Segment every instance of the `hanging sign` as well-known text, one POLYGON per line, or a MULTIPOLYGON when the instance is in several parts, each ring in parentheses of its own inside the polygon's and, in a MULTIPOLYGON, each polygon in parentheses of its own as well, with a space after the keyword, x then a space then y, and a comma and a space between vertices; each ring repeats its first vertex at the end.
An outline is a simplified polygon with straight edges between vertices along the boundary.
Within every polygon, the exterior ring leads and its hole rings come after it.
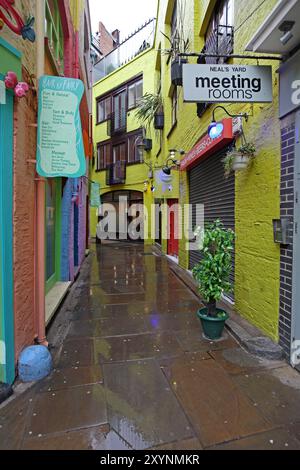
POLYGON ((6 87, 4 81, 0 80, 0 104, 5 105, 6 103, 6 87))
POLYGON ((184 98, 184 102, 225 103, 243 102, 248 103, 265 103, 273 101, 272 75, 272 66, 267 66, 215 65, 185 64, 183 67, 183 76, 184 98))
POLYGON ((38 174, 44 177, 67 177, 76 178, 86 175, 86 164, 79 107, 84 91, 84 86, 81 80, 67 78, 47 76, 43 76, 39 81, 38 135, 37 154, 37 170, 38 174))
POLYGON ((215 153, 233 141, 234 135, 233 120, 227 118, 222 121, 223 125, 223 130, 219 137, 215 139, 211 139, 211 137, 207 134, 203 137, 185 157, 181 162, 180 167, 180 171, 189 170, 194 166, 199 163, 199 161, 204 159, 215 153))
POLYGON ((92 182, 94 183, 91 183, 90 205, 90 206, 94 208, 99 208, 101 204, 100 193, 100 184, 96 183, 92 182))

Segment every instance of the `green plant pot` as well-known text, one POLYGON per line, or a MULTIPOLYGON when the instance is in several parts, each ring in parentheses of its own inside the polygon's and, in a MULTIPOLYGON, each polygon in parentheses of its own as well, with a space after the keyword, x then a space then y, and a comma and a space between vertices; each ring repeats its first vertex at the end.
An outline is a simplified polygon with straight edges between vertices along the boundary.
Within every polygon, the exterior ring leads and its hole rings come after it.
POLYGON ((207 316, 208 308, 204 308, 197 311, 197 316, 201 322, 204 333, 207 338, 213 340, 217 340, 221 338, 225 326, 225 322, 228 320, 229 316, 225 311, 221 309, 216 309, 219 316, 215 318, 207 316))

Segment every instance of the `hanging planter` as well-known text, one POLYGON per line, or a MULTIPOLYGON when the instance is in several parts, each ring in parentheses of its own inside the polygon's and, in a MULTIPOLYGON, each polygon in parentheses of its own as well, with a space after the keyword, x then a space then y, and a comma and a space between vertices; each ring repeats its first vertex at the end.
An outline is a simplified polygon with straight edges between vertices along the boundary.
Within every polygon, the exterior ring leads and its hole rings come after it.
POLYGON ((256 149, 254 143, 245 143, 241 147, 232 149, 233 150, 229 151, 223 160, 224 168, 226 177, 230 176, 232 172, 247 170, 255 157, 256 149))
POLYGON ((154 115, 154 128, 157 130, 163 130, 164 128, 164 114, 165 113, 161 112, 154 115))
POLYGON ((188 63, 187 59, 184 59, 180 57, 178 57, 172 61, 171 68, 171 80, 173 85, 178 86, 183 86, 183 65, 188 63))

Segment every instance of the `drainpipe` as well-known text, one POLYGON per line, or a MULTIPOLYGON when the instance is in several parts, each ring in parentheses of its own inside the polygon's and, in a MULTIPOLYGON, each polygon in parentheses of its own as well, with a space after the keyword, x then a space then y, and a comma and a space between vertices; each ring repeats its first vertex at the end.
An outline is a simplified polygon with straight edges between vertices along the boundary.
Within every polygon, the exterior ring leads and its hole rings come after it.
MULTIPOLYGON (((36 180, 36 227, 36 266, 35 287, 36 303, 37 331, 37 340, 39 344, 49 346, 46 338, 45 319, 45 247, 45 179, 37 175, 36 180)), ((36 3, 36 42, 37 82, 44 73, 45 51, 45 0, 38 0, 36 3)))

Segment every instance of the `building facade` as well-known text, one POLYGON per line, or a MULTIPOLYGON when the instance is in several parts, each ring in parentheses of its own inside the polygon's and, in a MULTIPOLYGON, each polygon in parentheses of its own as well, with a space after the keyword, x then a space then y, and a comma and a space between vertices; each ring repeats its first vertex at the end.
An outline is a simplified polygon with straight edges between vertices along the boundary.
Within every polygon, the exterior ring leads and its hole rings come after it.
MULTIPOLYGON (((287 357, 291 357, 292 323, 299 325, 292 313, 292 286, 295 282, 291 270, 296 268, 291 244, 285 245, 274 238, 274 222, 286 217, 292 218, 295 210, 293 201, 294 153, 297 149, 296 124, 298 106, 282 114, 279 104, 284 89, 279 87, 281 78, 281 50, 273 50, 272 59, 262 58, 258 48, 251 54, 249 47, 259 24, 265 24, 273 10, 278 11, 278 3, 284 9, 299 2, 250 2, 242 0, 204 1, 196 0, 159 0, 154 46, 142 55, 135 57, 111 71, 107 68, 104 78, 94 84, 93 104, 94 126, 94 166, 93 177, 101 186, 101 196, 109 194, 102 202, 116 202, 110 193, 133 189, 144 193, 143 199, 148 209, 154 203, 165 208, 174 206, 173 215, 164 209, 160 217, 152 213, 145 221, 146 226, 156 228, 154 237, 148 229, 145 239, 146 243, 158 243, 163 253, 169 255, 189 272, 199 260, 199 252, 189 250, 191 234, 195 228, 195 213, 180 217, 176 225, 176 211, 186 204, 204 204, 205 223, 220 218, 226 227, 234 229, 236 236, 232 281, 233 291, 224 297, 224 301, 239 314, 284 348, 287 357), (174 60, 173 47, 181 52, 196 53, 185 57, 190 64, 203 63, 222 66, 227 64, 272 66, 272 83, 273 101, 268 103, 184 103, 182 84, 171 77, 174 60), (132 153, 128 159, 128 142, 120 151, 112 149, 117 145, 107 131, 107 122, 114 110, 114 97, 123 91, 126 104, 134 81, 143 79, 143 93, 159 93, 163 101, 164 128, 156 132, 151 124, 142 135, 152 140, 152 150, 142 152, 144 163, 132 164, 132 153), (224 174, 223 158, 234 145, 239 146, 242 142, 242 130, 247 140, 256 146, 256 158, 246 171, 233 173, 228 179, 224 174), (118 186, 111 187, 106 178, 111 165, 119 161, 126 161, 126 175, 118 186), (212 120, 214 109, 218 121, 223 121, 228 133, 221 136, 217 146, 209 140, 207 129, 212 120), (248 119, 242 122, 228 117, 226 111, 233 115, 247 114, 248 119), (161 179, 162 170, 167 164, 171 169, 171 178, 161 179), (177 235, 178 225, 191 228, 182 238, 177 235), (171 162, 176 160, 181 160, 180 168, 171 162), (224 105, 226 110, 216 109, 218 105, 224 105), (229 58, 232 54, 242 56, 229 58)), ((134 113, 124 105, 126 112, 126 134, 139 129, 134 113)), ((101 217, 101 210, 91 210, 91 234, 96 237, 96 226, 101 217)), ((294 82, 297 74, 297 55, 289 66, 294 69, 294 82)))
MULTIPOLYGON (((17 362, 20 352, 38 338, 37 287, 38 272, 37 267, 37 189, 38 179, 35 168, 36 151, 37 93, 37 36, 34 29, 41 23, 45 48, 44 74, 80 78, 84 81, 86 90, 81 109, 81 117, 87 162, 91 154, 90 101, 91 85, 89 58, 90 22, 88 2, 57 0, 46 0, 42 17, 38 17, 37 2, 31 0, 17 1, 11 6, 6 2, 0 2, 0 122, 1 186, 0 197, 1 203, 0 298, 0 381, 10 383, 15 379, 17 362), (25 91, 17 92, 16 82, 26 83, 25 91), (12 24, 13 17, 19 26, 12 24)), ((46 314, 43 324, 48 324, 66 291, 66 287, 73 281, 85 255, 88 244, 87 225, 88 203, 88 179, 70 180, 57 178, 45 180, 45 259, 43 263, 45 270, 46 314)))

